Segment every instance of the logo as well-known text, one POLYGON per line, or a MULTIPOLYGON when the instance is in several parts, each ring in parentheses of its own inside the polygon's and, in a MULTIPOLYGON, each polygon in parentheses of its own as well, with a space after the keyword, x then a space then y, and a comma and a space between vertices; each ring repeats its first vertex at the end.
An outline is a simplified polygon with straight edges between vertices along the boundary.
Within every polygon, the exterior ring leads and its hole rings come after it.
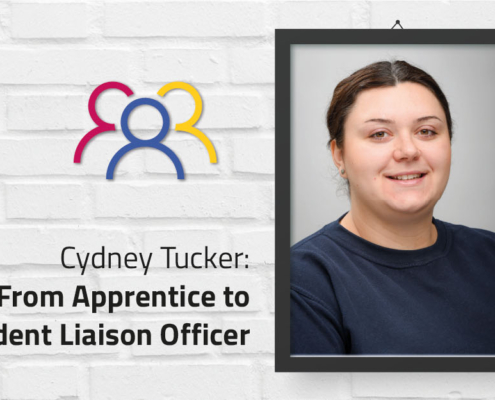
MULTIPOLYGON (((161 151, 170 158, 176 168, 177 179, 184 180, 184 169, 177 155, 168 147, 162 143, 170 128, 170 117, 165 107, 157 100, 150 98, 139 98, 128 104, 121 115, 121 127, 124 135, 130 143, 121 148, 113 157, 109 163, 105 179, 112 180, 114 176, 115 168, 122 157, 127 153, 138 148, 154 148, 161 151), (128 126, 128 121, 131 111, 143 105, 147 105, 155 108, 161 115, 163 122, 160 132, 152 139, 143 140, 133 135, 128 126)), ((217 160, 216 152, 212 143, 204 133, 194 126, 201 116, 203 106, 200 94, 192 85, 179 81, 166 84, 156 93, 163 98, 170 91, 177 89, 186 91, 193 97, 195 104, 195 109, 191 118, 186 122, 175 124, 175 130, 192 134, 202 142, 208 152, 210 163, 215 164, 217 160)), ((115 124, 107 123, 100 118, 96 111, 96 102, 100 94, 109 89, 116 89, 125 93, 128 97, 134 95, 133 91, 127 86, 119 82, 107 82, 95 88, 90 96, 88 106, 90 116, 97 126, 85 135, 78 144, 74 157, 74 163, 81 163, 82 154, 88 143, 96 136, 105 132, 116 131, 115 124)))

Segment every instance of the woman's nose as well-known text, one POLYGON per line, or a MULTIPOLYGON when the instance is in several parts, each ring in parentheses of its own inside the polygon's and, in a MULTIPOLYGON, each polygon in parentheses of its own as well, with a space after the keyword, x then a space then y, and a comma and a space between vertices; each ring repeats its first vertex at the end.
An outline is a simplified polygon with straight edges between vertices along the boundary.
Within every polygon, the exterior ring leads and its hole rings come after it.
POLYGON ((396 145, 393 156, 396 161, 409 160, 413 160, 418 158, 421 153, 415 142, 411 135, 407 134, 402 135, 398 135, 395 142, 396 145))

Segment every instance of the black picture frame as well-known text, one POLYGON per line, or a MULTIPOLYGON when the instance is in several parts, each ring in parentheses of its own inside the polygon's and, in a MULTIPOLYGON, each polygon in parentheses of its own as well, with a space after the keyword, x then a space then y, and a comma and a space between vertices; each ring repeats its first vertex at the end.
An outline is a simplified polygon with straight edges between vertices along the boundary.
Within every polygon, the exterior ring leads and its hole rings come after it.
POLYGON ((275 335, 275 372, 495 372, 495 356, 295 356, 290 356, 290 261, 291 203, 290 198, 291 172, 291 46, 305 44, 309 45, 322 44, 359 44, 363 45, 390 44, 400 45, 415 44, 427 45, 432 44, 460 45, 465 44, 495 44, 495 30, 461 29, 443 30, 389 29, 385 30, 321 29, 308 30, 282 29, 275 32, 275 65, 276 155, 276 181, 275 185, 276 223, 275 335))

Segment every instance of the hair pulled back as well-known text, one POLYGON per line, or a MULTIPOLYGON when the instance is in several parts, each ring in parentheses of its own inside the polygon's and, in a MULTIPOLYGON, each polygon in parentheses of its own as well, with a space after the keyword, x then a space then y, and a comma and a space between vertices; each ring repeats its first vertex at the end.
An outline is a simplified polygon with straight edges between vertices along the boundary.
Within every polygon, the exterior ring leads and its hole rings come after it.
POLYGON ((336 87, 334 91, 332 100, 327 112, 326 121, 330 136, 330 141, 335 140, 338 147, 343 149, 344 139, 344 125, 358 94, 363 91, 368 89, 391 86, 395 86, 404 82, 411 82, 420 84, 427 88, 433 93, 440 103, 445 113, 450 139, 452 139, 452 121, 448 102, 444 94, 435 80, 426 72, 403 61, 381 61, 369 65, 355 72, 351 75, 340 82, 336 87))

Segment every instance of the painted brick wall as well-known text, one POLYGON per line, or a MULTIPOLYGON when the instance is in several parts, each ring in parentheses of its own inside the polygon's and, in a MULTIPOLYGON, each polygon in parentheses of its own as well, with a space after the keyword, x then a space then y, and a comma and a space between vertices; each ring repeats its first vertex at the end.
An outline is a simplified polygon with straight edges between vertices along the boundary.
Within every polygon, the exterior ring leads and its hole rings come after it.
MULTIPOLYGON (((184 284, 205 290, 229 286, 249 291, 252 300, 246 309, 176 310, 165 313, 147 309, 131 309, 125 312, 92 314, 78 309, 2 308, 1 319, 18 328, 35 327, 52 320, 72 324, 82 321, 93 327, 102 322, 114 328, 146 326, 153 330, 165 322, 198 321, 221 327, 252 329, 247 347, 178 346, 67 348, 61 346, 0 348, 0 397, 7 400, 184 399, 461 399, 495 399, 494 374, 277 374, 273 373, 274 319, 274 28, 390 28, 399 18, 405 28, 495 28, 494 1, 195 1, 145 2, 87 1, 21 2, 4 0, 0 2, 0 281, 19 290, 56 289, 69 292, 78 284, 101 290, 161 287, 184 284), (209 165, 204 148, 188 135, 167 138, 167 144, 179 154, 188 154, 182 159, 187 175, 186 185, 176 181, 174 167, 164 156, 151 150, 134 151, 118 164, 115 183, 105 182, 104 175, 109 158, 126 143, 120 132, 104 134, 86 149, 82 166, 71 163, 78 140, 94 126, 86 110, 86 101, 96 85, 113 79, 128 84, 139 97, 152 96, 166 82, 176 80, 191 81, 201 92, 206 107, 199 126, 216 145, 219 164, 209 165), (147 278, 133 271, 79 274, 60 267, 60 249, 64 244, 95 251, 103 244, 115 251, 150 251, 173 241, 185 252, 208 246, 226 251, 249 252, 251 269, 236 271, 174 273, 154 264, 147 278)), ((189 116, 194 108, 189 96, 172 92, 164 101, 176 121, 189 116)), ((108 92, 99 105, 103 118, 117 121, 129 99, 108 92)), ((151 136, 161 121, 156 113, 138 110, 132 120, 136 134, 151 136)))

